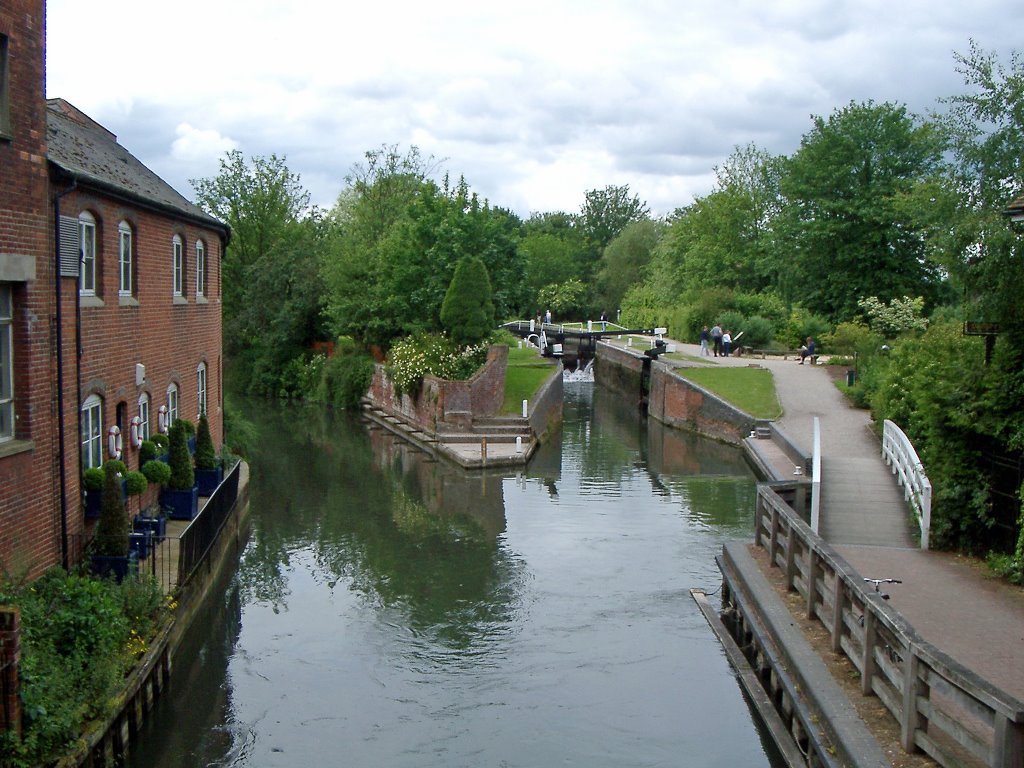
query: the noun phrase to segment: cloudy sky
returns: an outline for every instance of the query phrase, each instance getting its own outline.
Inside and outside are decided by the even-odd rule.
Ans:
[[[814,115],[826,115],[852,101],[899,101],[920,115],[939,107],[938,98],[964,92],[953,52],[967,53],[970,40],[1008,60],[1021,37],[1024,3],[1018,0],[550,0],[507,3],[320,0],[178,0],[160,3],[136,0],[48,0],[48,97],[63,97],[112,130],[127,149],[191,199],[190,178],[214,176],[224,151],[283,156],[321,207],[333,204],[353,163],[382,144],[415,145],[492,202],[525,216],[534,211],[578,211],[587,190],[624,183],[662,215],[711,190],[714,169],[738,146],[751,142],[776,154],[792,154]]]

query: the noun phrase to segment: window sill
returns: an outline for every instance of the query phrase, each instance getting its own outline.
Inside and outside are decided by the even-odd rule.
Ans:
[[[195,300],[197,304],[208,304],[209,302],[207,298],[203,295],[197,295]]]
[[[126,307],[138,307],[139,303],[137,299],[133,296],[127,295],[119,296],[119,306]]]
[[[84,308],[100,308],[105,306],[105,303],[102,298],[96,295],[88,294],[80,295],[80,306]]]
[[[186,305],[189,303],[186,297],[180,296],[173,296],[172,301],[172,305]]]
[[[12,456],[21,453],[34,450],[34,441],[18,439],[14,439],[0,442],[0,459]]]

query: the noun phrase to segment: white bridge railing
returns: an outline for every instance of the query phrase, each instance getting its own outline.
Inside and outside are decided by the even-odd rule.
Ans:
[[[921,534],[921,548],[927,550],[929,545],[930,518],[932,489],[921,462],[910,440],[894,422],[885,419],[883,428],[882,449],[883,458],[897,476],[900,485],[904,487],[905,498],[913,509],[918,518]]]

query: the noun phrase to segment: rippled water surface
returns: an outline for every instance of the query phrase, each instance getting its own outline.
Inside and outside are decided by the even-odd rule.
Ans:
[[[715,589],[721,581],[713,560],[725,539],[749,536],[755,484],[738,451],[641,421],[622,401],[587,384],[567,384],[561,443],[544,447],[525,472],[467,473],[431,459],[377,428],[299,408],[249,404],[262,435],[252,463],[252,532],[236,573],[218,589],[176,659],[172,691],[161,701],[131,761],[133,768],[183,766],[766,766],[774,764],[718,643],[687,592],[694,585]]]

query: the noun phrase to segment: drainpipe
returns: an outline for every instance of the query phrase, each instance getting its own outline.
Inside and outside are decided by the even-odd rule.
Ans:
[[[54,214],[55,260],[56,344],[58,403],[58,442],[60,490],[60,513],[62,565],[65,570],[69,570],[68,519],[66,484],[66,460],[63,355],[63,321],[61,284],[63,279],[60,272],[60,199],[75,189],[78,181],[72,180],[71,186],[56,194],[53,200]],[[81,277],[76,277],[76,287]]]

